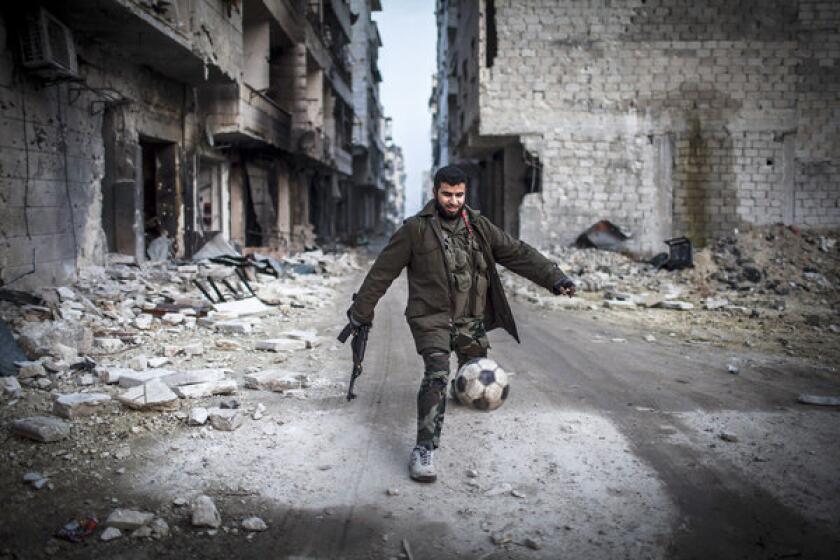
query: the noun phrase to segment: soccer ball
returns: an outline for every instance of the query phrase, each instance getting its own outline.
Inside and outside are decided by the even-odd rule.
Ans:
[[[505,402],[509,393],[509,383],[507,374],[494,360],[486,358],[477,358],[467,362],[459,369],[453,382],[453,389],[456,398],[463,404],[479,410],[488,411],[498,408]]]

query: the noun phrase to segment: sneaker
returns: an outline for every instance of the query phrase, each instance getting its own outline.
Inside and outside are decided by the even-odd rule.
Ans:
[[[436,472],[433,463],[433,452],[425,447],[417,444],[413,449],[410,456],[409,469],[410,477],[414,480],[420,482],[428,483],[436,481]]]

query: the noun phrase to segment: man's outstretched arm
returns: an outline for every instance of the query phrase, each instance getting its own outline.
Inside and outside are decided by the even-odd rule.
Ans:
[[[488,239],[495,260],[513,272],[557,294],[574,295],[574,284],[558,266],[530,245],[511,236],[506,232],[488,221],[484,221],[487,225]]]
[[[410,236],[407,225],[403,225],[393,235],[386,246],[376,259],[356,295],[353,303],[348,313],[351,319],[363,324],[372,324],[375,306],[394,280],[408,264],[411,256],[411,247]]]

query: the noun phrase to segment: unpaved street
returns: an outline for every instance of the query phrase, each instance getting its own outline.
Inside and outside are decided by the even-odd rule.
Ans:
[[[302,399],[242,388],[236,396],[245,411],[264,403],[265,416],[229,433],[193,426],[159,413],[128,413],[143,430],[130,432],[131,454],[118,473],[110,457],[65,468],[47,444],[24,466],[8,460],[2,486],[12,505],[2,516],[3,552],[7,558],[59,557],[66,558],[377,558],[406,557],[406,544],[414,558],[834,558],[840,544],[840,450],[836,445],[840,416],[836,408],[797,404],[798,393],[838,394],[837,373],[800,360],[683,342],[679,336],[658,335],[650,342],[641,333],[599,320],[599,311],[547,310],[522,302],[513,304],[524,344],[518,345],[505,334],[492,333],[492,354],[513,376],[511,398],[499,411],[481,413],[450,403],[441,448],[436,456],[440,479],[433,485],[418,485],[407,478],[407,457],[413,442],[415,397],[422,369],[404,320],[405,282],[401,277],[379,305],[356,402],[343,400],[350,369],[349,348],[334,343],[350,294],[362,277],[358,272],[339,285],[334,301],[309,315],[277,323],[267,318],[265,329],[315,327],[324,340],[316,349],[279,358],[279,366],[317,379]],[[102,520],[115,506],[151,511],[169,522],[172,535],[159,539],[124,537],[109,543],[94,537],[78,545],[49,539],[54,530],[78,513],[95,512]],[[187,503],[201,493],[212,496],[222,516],[222,528],[210,531],[191,528]],[[54,490],[26,491],[19,481],[24,470],[53,471]],[[243,349],[229,358],[238,379],[248,365],[264,365],[275,359]],[[248,534],[239,527],[242,518],[259,515],[269,530]],[[7,439],[8,456],[34,444]],[[726,371],[734,358],[742,365],[737,376]],[[254,336],[240,338],[247,350]],[[229,398],[213,397],[208,405]]]

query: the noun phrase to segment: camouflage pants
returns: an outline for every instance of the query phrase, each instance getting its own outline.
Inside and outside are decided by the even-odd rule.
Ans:
[[[455,351],[459,368],[466,362],[472,359],[486,356],[489,345],[482,321],[478,319],[457,320],[450,330],[450,349],[430,348],[422,352],[425,367],[424,376],[417,397],[418,416],[417,427],[417,444],[432,449],[438,448],[445,414],[450,352]]]

